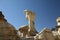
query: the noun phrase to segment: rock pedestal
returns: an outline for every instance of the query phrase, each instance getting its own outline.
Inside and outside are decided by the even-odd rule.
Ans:
[[[25,25],[21,26],[20,30],[19,28],[20,34],[21,39],[22,38],[26,38],[29,27]]]

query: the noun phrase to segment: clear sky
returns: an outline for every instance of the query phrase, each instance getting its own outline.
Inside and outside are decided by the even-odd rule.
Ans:
[[[36,15],[35,26],[37,30],[38,31],[42,30],[44,27],[53,28],[51,27],[56,26],[56,20],[60,15],[60,0],[0,0],[0,11],[2,11],[5,16],[5,17],[9,23],[11,23],[17,30],[21,27],[20,26],[24,25],[28,25],[28,22],[25,17],[24,10],[27,9],[32,11],[35,12]]]

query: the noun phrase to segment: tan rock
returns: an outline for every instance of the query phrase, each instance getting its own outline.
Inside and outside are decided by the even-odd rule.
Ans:
[[[35,23],[34,22],[35,18],[35,14],[29,10],[25,10],[24,12],[25,12],[27,20],[28,20],[29,27],[28,32],[29,37],[30,36],[34,36],[38,33],[35,28]]]
[[[7,21],[4,17],[4,16],[0,10],[0,40],[17,40],[19,38],[16,30],[14,27],[14,26],[7,22]]]

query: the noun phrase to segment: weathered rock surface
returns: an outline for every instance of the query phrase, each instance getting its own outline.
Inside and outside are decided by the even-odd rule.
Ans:
[[[14,26],[7,22],[7,21],[4,17],[4,16],[0,10],[0,40],[18,40],[18,35],[16,29],[15,30]]]

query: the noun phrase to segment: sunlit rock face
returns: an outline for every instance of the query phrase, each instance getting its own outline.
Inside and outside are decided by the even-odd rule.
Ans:
[[[60,26],[60,17],[58,17],[56,21],[57,21],[57,25]]]
[[[13,26],[9,23],[7,21],[4,17],[4,16],[0,10],[0,40],[17,40],[18,38],[17,32],[15,28],[13,27],[15,26]]]

